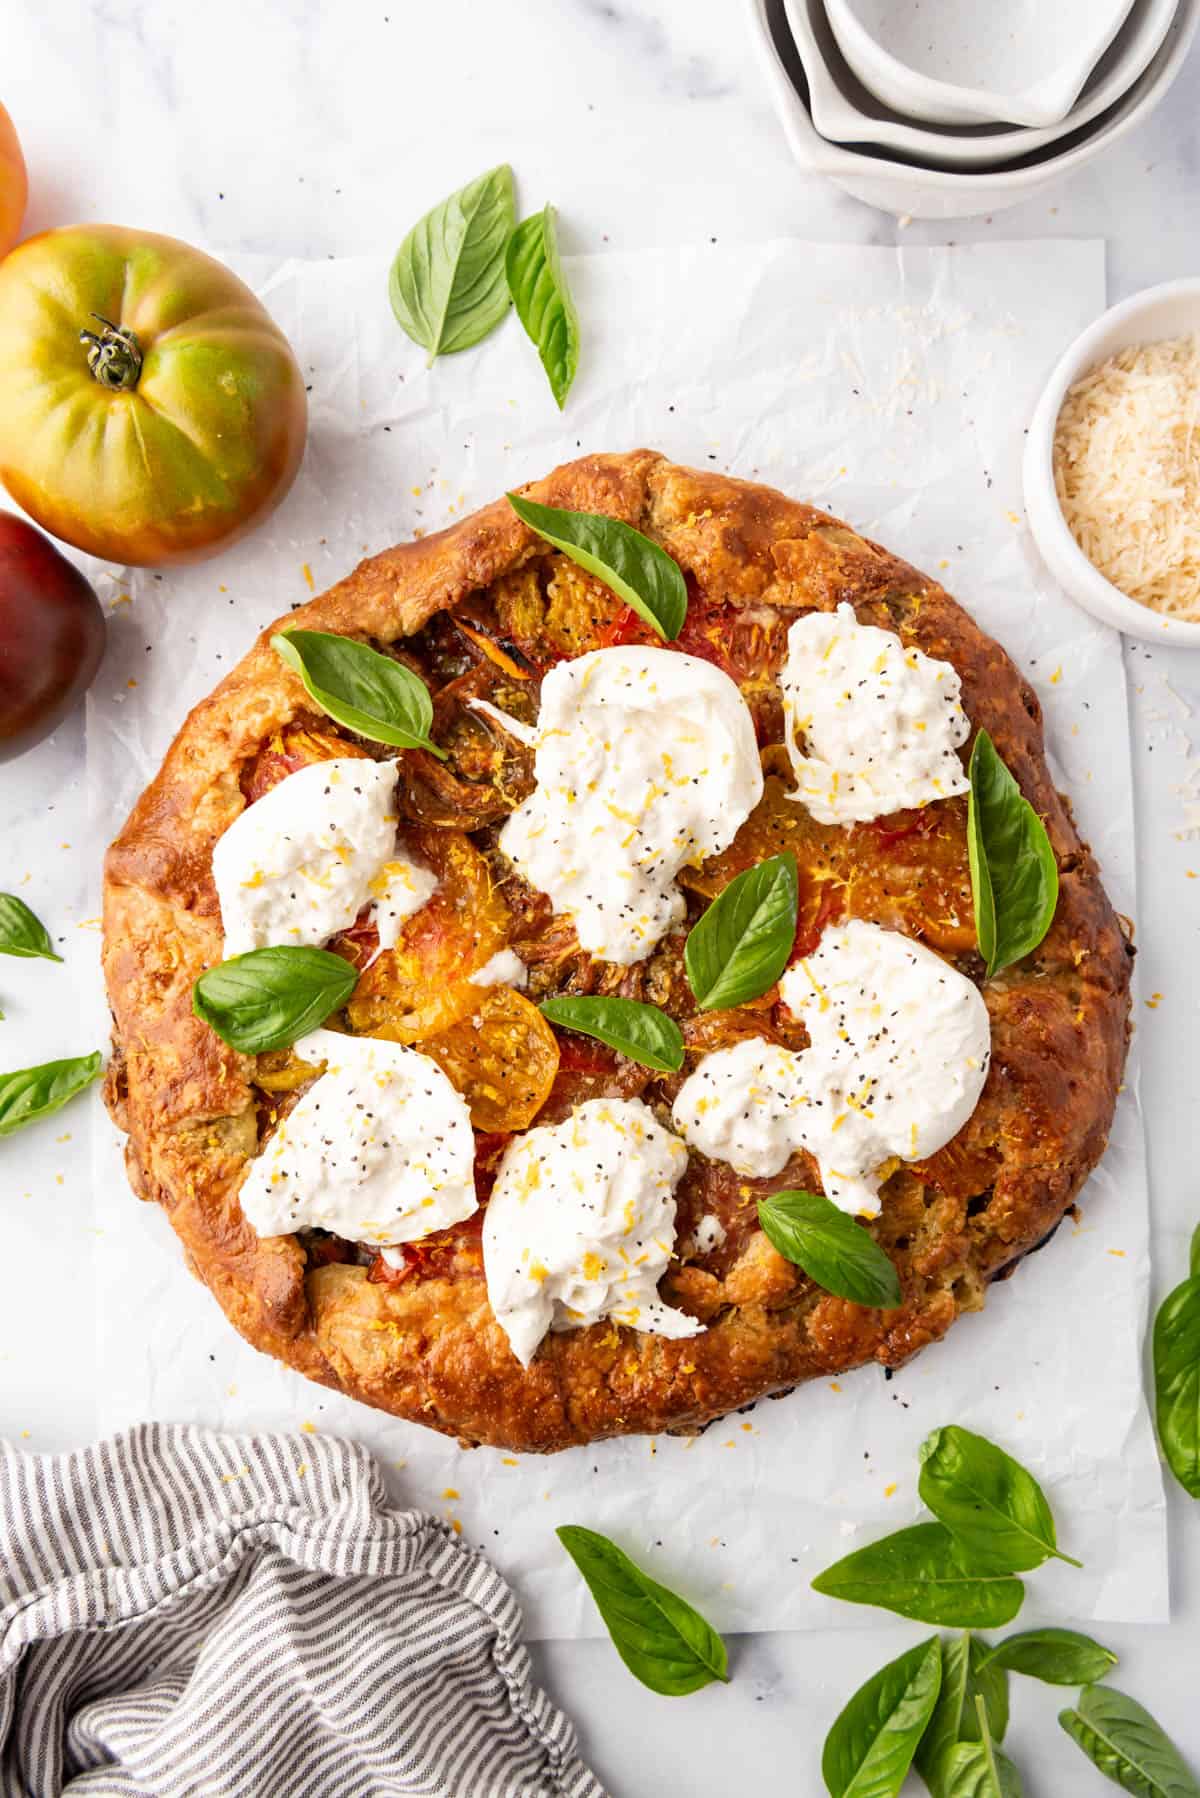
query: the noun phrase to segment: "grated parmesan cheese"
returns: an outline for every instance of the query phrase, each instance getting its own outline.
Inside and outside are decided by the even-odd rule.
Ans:
[[[1054,448],[1054,478],[1064,519],[1084,554],[1107,579],[1133,600],[1176,618],[1200,620],[1200,342],[1190,336],[1126,348],[1089,371],[1068,392],[1057,420]]]

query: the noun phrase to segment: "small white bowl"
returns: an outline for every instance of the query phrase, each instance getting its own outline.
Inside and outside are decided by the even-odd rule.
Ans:
[[[807,82],[784,16],[783,0],[746,0],[747,15],[765,77],[795,160],[809,172],[824,174],[855,199],[896,216],[942,220],[997,213],[1059,183],[1062,177],[1080,168],[1125,134],[1160,102],[1181,68],[1200,19],[1200,0],[1181,0],[1163,44],[1139,80],[1103,116],[1075,135],[1081,140],[1023,158],[1004,169],[982,172],[937,170],[874,150],[831,144],[815,130],[807,105]]]
[[[1200,278],[1194,277],[1154,286],[1109,309],[1074,341],[1057,364],[1037,404],[1027,435],[1023,467],[1024,501],[1030,529],[1044,563],[1065,592],[1084,609],[1123,632],[1149,642],[1200,648],[1200,622],[1173,619],[1135,601],[1106,579],[1085,556],[1069,530],[1059,504],[1053,476],[1053,446],[1057,420],[1068,389],[1089,369],[1125,347],[1200,332]]]
[[[844,59],[829,24],[823,0],[784,0],[789,27],[808,81],[810,114],[819,134],[837,144],[875,144],[935,168],[957,169],[993,167],[1047,146],[1098,117],[1137,81],[1165,39],[1178,0],[1134,0],[1129,15],[1089,78],[1078,101],[1060,124],[1038,128],[979,125],[935,128],[917,125],[896,115],[864,87]]]
[[[1075,103],[1092,70],[1124,22],[1132,0],[978,0],[937,0],[937,4],[896,4],[896,0],[826,0],[830,23],[845,59],[866,87],[895,111],[914,120],[952,125],[994,121],[1037,127],[1060,123]]]

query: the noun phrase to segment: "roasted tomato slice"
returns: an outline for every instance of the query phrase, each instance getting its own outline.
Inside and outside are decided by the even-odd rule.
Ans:
[[[807,880],[804,885],[798,912],[797,929],[790,961],[791,965],[815,953],[826,925],[844,917],[846,901],[846,889],[833,881]]]
[[[725,852],[680,875],[680,883],[712,899],[738,873],[772,855],[790,850],[796,856],[800,878],[799,954],[811,953],[825,924],[841,916],[861,918],[915,937],[947,955],[971,950],[976,944],[967,854],[965,801],[957,798],[938,801],[920,811],[849,827],[819,824],[791,795],[790,782],[775,774],[767,774],[763,797]]]
[[[367,1276],[369,1282],[397,1286],[409,1278],[481,1276],[483,1271],[481,1233],[484,1212],[481,1208],[457,1225],[416,1242],[400,1245],[403,1258],[401,1265],[394,1267],[379,1254],[371,1263]]]
[[[532,1122],[551,1092],[559,1064],[559,1047],[554,1032],[537,1008],[512,988],[499,986],[486,989],[477,1009],[444,1032],[421,1040],[421,1051],[435,1060],[469,1105],[473,1127],[485,1133],[510,1133],[524,1129]]]
[[[508,943],[510,923],[509,911],[493,882],[488,863],[469,837],[458,831],[413,828],[408,834],[415,854],[435,872],[439,885],[429,902],[404,923],[395,949],[384,951],[363,974],[347,1011],[354,1032],[412,1044],[444,1031],[479,1007],[481,992],[467,977]]]
[[[402,760],[402,807],[404,814],[425,825],[473,831],[506,816],[525,798],[533,786],[532,752],[471,703],[483,698],[524,723],[535,722],[538,691],[527,676],[509,677],[488,660],[472,667],[445,686],[435,698],[433,735],[448,757],[444,762],[423,751],[410,751]]]
[[[247,803],[253,803],[289,775],[312,763],[342,757],[372,758],[366,749],[317,726],[294,723],[275,733],[243,770],[241,784]]]

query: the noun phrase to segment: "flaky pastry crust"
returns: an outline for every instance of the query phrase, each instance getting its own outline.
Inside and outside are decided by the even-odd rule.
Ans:
[[[826,610],[848,600],[862,622],[879,624],[958,669],[971,725],[986,728],[1047,828],[1060,866],[1061,898],[1050,934],[1033,957],[983,985],[994,1034],[990,1075],[976,1114],[947,1152],[888,1181],[876,1233],[899,1267],[905,1302],[898,1311],[868,1311],[814,1288],[748,1220],[714,1261],[685,1260],[668,1274],[663,1294],[707,1321],[705,1334],[678,1342],[606,1324],[549,1336],[524,1372],[490,1310],[483,1279],[435,1275],[394,1285],[371,1280],[364,1265],[315,1262],[296,1236],[260,1240],[241,1216],[237,1190],[260,1138],[261,1104],[254,1059],[237,1054],[191,1013],[192,982],[221,955],[221,919],[210,866],[214,843],[247,803],[241,774],[266,743],[312,708],[298,678],[269,647],[269,630],[185,723],[106,858],[103,959],[115,1028],[107,1102],[128,1139],[127,1163],[135,1192],[164,1206],[191,1265],[245,1339],[309,1377],[384,1410],[473,1442],[544,1452],[616,1434],[691,1430],[746,1402],[873,1361],[892,1368],[944,1334],[961,1310],[979,1308],[985,1287],[1053,1232],[1104,1149],[1125,1061],[1131,948],[1045,765],[1039,702],[1007,656],[938,585],[827,514],[759,485],[679,466],[643,450],[575,460],[524,491],[539,502],[620,517],[665,545],[696,592],[728,609]],[[440,612],[474,600],[547,550],[500,500],[436,535],[385,551],[281,623],[399,644]],[[744,1209],[748,1190],[726,1174],[722,1190]]]

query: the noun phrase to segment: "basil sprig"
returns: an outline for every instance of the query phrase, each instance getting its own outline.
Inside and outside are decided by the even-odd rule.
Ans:
[[[61,963],[62,958],[55,951],[48,931],[28,906],[15,895],[0,892],[0,953],[22,958],[41,958]]]
[[[954,1788],[945,1772],[955,1746],[979,1741],[984,1718],[993,1741],[1002,1742],[1008,1726],[1009,1706],[1007,1673],[1001,1668],[984,1669],[987,1647],[983,1639],[969,1632],[942,1640],[942,1681],[938,1701],[916,1753],[916,1765],[934,1798],[950,1798]],[[983,1702],[982,1720],[977,1705],[977,1699]]]
[[[1200,1798],[1200,1784],[1154,1717],[1136,1701],[1112,1687],[1093,1685],[1086,1687],[1075,1706],[1060,1712],[1058,1721],[1101,1773],[1130,1793],[1142,1794],[1142,1798]]]
[[[984,1647],[980,1662],[980,1670],[1005,1669],[1052,1685],[1079,1686],[1092,1684],[1104,1678],[1118,1663],[1118,1658],[1113,1652],[1082,1633],[1063,1628],[1047,1627],[1013,1634],[992,1647]]]
[[[758,1220],[770,1242],[784,1258],[801,1267],[821,1288],[837,1296],[871,1308],[888,1308],[902,1305],[903,1296],[897,1271],[889,1256],[853,1218],[822,1195],[799,1190],[779,1192],[758,1202]]]
[[[679,636],[687,613],[687,589],[679,565],[658,545],[630,525],[604,515],[553,508],[509,492],[507,498],[516,515],[537,534],[607,585],[667,642]]]
[[[982,1698],[977,1698],[975,1703],[979,1724],[979,1739],[973,1742],[961,1741],[950,1750],[940,1767],[938,1793],[946,1798],[1023,1798],[1023,1786],[1015,1767],[996,1745],[990,1731]]]
[[[334,720],[367,739],[403,748],[422,748],[442,760],[447,756],[428,738],[433,716],[432,700],[424,682],[406,666],[356,640],[336,634],[298,629],[276,634],[270,640],[275,650],[299,675],[311,699]]]
[[[632,1060],[658,1071],[675,1072],[683,1065],[684,1041],[678,1023],[656,1006],[615,996],[564,996],[543,1001],[539,1009],[549,1022],[597,1039]]]
[[[1053,920],[1058,896],[1058,867],[1044,824],[1023,795],[985,730],[979,730],[969,764],[968,851],[979,951],[991,976],[1032,952],[1042,942]]]
[[[58,1060],[0,1075],[0,1137],[8,1136],[25,1125],[56,1112],[70,1100],[93,1083],[101,1071],[102,1059],[98,1051],[84,1057]]]
[[[389,274],[389,297],[394,315],[407,336],[428,352],[428,366],[438,355],[457,352],[478,343],[502,321],[510,303],[503,256],[515,222],[512,170],[506,163],[484,173],[434,207],[411,228],[398,249]]]
[[[348,1000],[357,982],[357,971],[349,962],[325,950],[306,946],[275,946],[254,950],[211,967],[196,980],[193,990],[193,1011],[230,1046],[243,1054],[256,1054],[287,1047],[322,1023]]]
[[[558,407],[562,409],[578,368],[580,337],[578,317],[562,268],[558,250],[555,209],[550,205],[521,222],[510,237],[505,256],[505,269],[509,291],[524,329],[536,348]]]
[[[1057,1549],[1054,1520],[1045,1495],[1031,1474],[997,1445],[959,1426],[947,1426],[932,1431],[921,1446],[920,1499],[952,1531],[977,1564],[1008,1572],[1029,1571],[1053,1556],[1077,1567],[1082,1564]]]
[[[557,1535],[586,1582],[619,1656],[635,1677],[652,1690],[667,1696],[686,1695],[716,1680],[728,1681],[727,1652],[721,1637],[692,1606],[643,1572],[623,1551],[603,1535],[580,1526],[568,1525],[557,1528]]]
[[[940,1523],[918,1523],[864,1547],[839,1560],[812,1581],[813,1588],[820,1593],[854,1603],[874,1605],[922,1622],[969,1629],[999,1626],[1012,1620],[1020,1608],[1024,1595],[1023,1582],[1009,1574],[976,1567],[949,1529]]]
[[[797,859],[788,851],[763,861],[734,878],[706,910],[689,933],[685,948],[685,968],[695,1000],[701,1009],[728,1009],[764,994],[782,974],[795,939],[798,904]]]
[[[825,1741],[821,1770],[830,1798],[874,1798],[899,1792],[936,1703],[942,1679],[941,1645],[936,1635],[891,1661],[857,1690],[836,1719]]]
[[[1166,1460],[1179,1484],[1194,1498],[1200,1498],[1200,1271],[1196,1271],[1200,1238],[1200,1231],[1192,1242],[1192,1273],[1163,1299],[1156,1314],[1153,1332],[1153,1357],[1157,1430]]]

